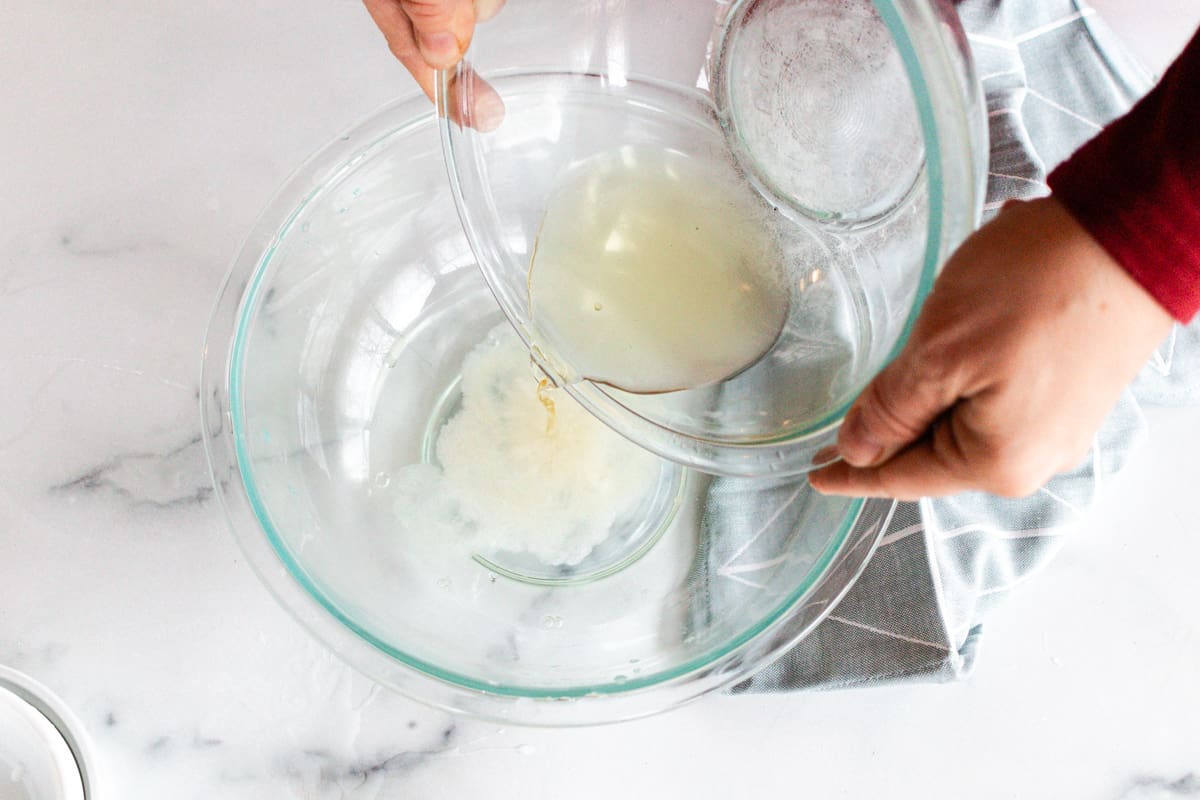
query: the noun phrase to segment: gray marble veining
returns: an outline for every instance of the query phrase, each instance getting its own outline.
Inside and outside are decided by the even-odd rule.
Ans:
[[[85,494],[108,492],[127,500],[131,507],[167,508],[202,504],[211,499],[213,489],[205,466],[201,436],[195,433],[182,443],[164,451],[130,452],[120,453],[95,466],[89,467],[79,474],[50,488],[51,493],[60,495]]]

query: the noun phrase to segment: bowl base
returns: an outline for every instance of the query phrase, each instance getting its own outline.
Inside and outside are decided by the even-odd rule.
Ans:
[[[475,553],[474,560],[495,574],[520,582],[537,585],[560,585],[585,584],[617,573],[634,563],[649,551],[673,522],[685,496],[688,483],[688,470],[672,462],[660,460],[655,479],[635,505],[613,523],[606,538],[598,544],[579,562],[572,564],[548,563],[530,553],[508,550],[491,550]],[[420,457],[424,463],[439,467],[437,441],[446,424],[460,411],[462,404],[462,383],[460,375],[442,394],[434,406],[426,422]]]

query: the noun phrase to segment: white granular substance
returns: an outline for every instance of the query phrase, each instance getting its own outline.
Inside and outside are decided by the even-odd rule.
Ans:
[[[444,426],[437,441],[437,466],[421,464],[405,468],[396,475],[396,513],[407,538],[422,537],[425,545],[455,552],[515,551],[528,553],[548,564],[576,565],[608,536],[615,521],[629,514],[653,487],[660,466],[655,457],[614,433],[562,392],[553,391],[553,417],[539,398],[526,347],[506,323],[492,330],[464,361],[461,408]]]

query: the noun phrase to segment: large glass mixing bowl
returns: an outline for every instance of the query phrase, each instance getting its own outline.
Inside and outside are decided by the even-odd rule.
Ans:
[[[437,117],[425,99],[393,104],[321,151],[287,183],[259,220],[231,270],[213,314],[204,358],[202,407],[205,444],[219,498],[247,558],[283,605],[342,657],[376,679],[426,703],[487,717],[534,724],[570,725],[622,719],[661,710],[736,680],[781,654],[827,614],[862,569],[891,512],[891,503],[819,497],[803,479],[773,481],[706,477],[640,450],[581,412],[580,416],[622,446],[625,469],[589,472],[557,486],[569,502],[585,503],[616,474],[637,479],[623,490],[633,501],[625,514],[605,516],[599,540],[564,559],[495,546],[468,530],[491,524],[483,515],[467,520],[450,508],[440,483],[450,422],[465,413],[464,364],[507,334],[519,346],[515,385],[532,399],[537,388],[527,357],[484,282],[459,223],[440,156]],[[511,477],[481,431],[476,455],[497,480]],[[525,534],[543,541],[560,532],[530,524],[530,530],[506,531],[508,545]],[[540,506],[542,520],[577,519]],[[538,484],[507,485],[516,495]],[[558,395],[559,414],[573,400]],[[495,419],[497,436],[508,422]]]
[[[726,475],[798,474],[832,459],[830,444],[850,402],[902,344],[941,263],[977,223],[983,195],[987,148],[982,99],[962,30],[951,2],[927,0],[509,0],[496,17],[480,26],[460,67],[440,75],[439,98],[445,150],[458,209],[473,251],[503,309],[551,377],[605,423],[642,446],[679,463]],[[532,264],[541,226],[586,165],[624,160],[693,165],[712,175],[713,190],[681,190],[663,217],[675,219],[667,238],[704,249],[708,229],[695,222],[706,215],[718,226],[729,221],[712,195],[718,182],[737,184],[753,197],[754,213],[779,249],[767,257],[783,270],[788,301],[777,338],[765,353],[718,382],[654,395],[622,390],[620,382],[596,380],[576,361],[577,343],[534,313]],[[642,189],[614,190],[610,185],[593,198],[597,212],[621,219],[611,206]],[[634,341],[654,342],[663,324],[651,306]],[[665,314],[689,299],[682,279],[674,292],[665,291],[656,310]],[[711,313],[680,321],[697,340],[712,333]],[[602,249],[621,239],[618,221],[609,240],[591,234]],[[588,300],[575,313],[600,319]]]

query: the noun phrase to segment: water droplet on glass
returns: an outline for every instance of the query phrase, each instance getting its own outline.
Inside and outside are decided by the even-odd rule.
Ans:
[[[385,472],[380,472],[374,476],[374,483],[377,487],[386,488],[390,483],[391,478],[389,474]]]

